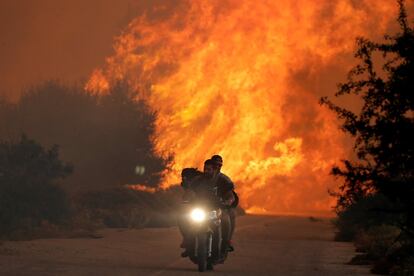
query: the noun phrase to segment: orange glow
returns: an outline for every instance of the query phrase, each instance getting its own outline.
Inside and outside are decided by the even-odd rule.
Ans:
[[[107,90],[111,87],[110,86],[107,80],[103,74],[102,70],[97,69],[96,71],[95,69],[85,88],[88,91],[95,91],[95,87],[99,87],[99,90]],[[99,93],[99,91],[97,91],[95,92]]]
[[[201,166],[204,160],[214,154],[221,154],[224,159],[223,171],[234,179],[241,198],[241,205],[251,213],[328,213],[335,200],[326,192],[336,186],[329,174],[331,166],[347,155],[348,150],[344,145],[344,139],[334,115],[318,104],[319,88],[305,86],[300,79],[298,74],[305,71],[306,79],[317,83],[322,71],[332,65],[349,68],[350,64],[342,57],[353,52],[354,38],[360,35],[378,35],[384,32],[397,10],[394,1],[306,0],[262,1],[190,1],[171,12],[170,16],[156,19],[143,16],[136,18],[116,41],[114,55],[108,58],[105,66],[94,73],[85,87],[89,92],[103,93],[117,80],[126,79],[137,92],[137,97],[145,99],[158,115],[154,140],[159,155],[174,153],[175,159],[171,170],[164,174],[163,189],[179,182],[179,172],[185,167]]]
[[[145,185],[139,184],[132,184],[130,185],[126,185],[126,188],[132,190],[137,191],[141,191],[150,193],[154,193],[158,190],[155,188],[153,188]]]

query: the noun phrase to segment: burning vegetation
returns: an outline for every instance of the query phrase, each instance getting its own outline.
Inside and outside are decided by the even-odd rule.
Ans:
[[[179,171],[185,167],[201,165],[204,159],[217,152],[224,157],[224,171],[235,180],[243,208],[254,213],[311,213],[328,214],[334,201],[326,192],[336,186],[329,174],[330,168],[348,153],[344,137],[338,128],[338,121],[331,112],[318,105],[319,96],[327,94],[335,74],[342,75],[353,64],[350,55],[354,47],[354,38],[360,36],[377,37],[390,27],[390,21],[397,8],[393,1],[333,1],[323,0],[315,2],[303,1],[228,1],[178,1],[175,6],[159,5],[133,20],[115,42],[113,55],[107,58],[106,65],[95,70],[85,87],[91,93],[103,94],[119,80],[127,81],[136,93],[137,99],[144,100],[157,115],[153,140],[158,156],[174,156],[172,167],[164,172],[162,186],[166,188],[179,182]]]

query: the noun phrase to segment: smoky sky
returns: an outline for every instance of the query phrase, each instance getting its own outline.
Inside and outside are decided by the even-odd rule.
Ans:
[[[94,68],[103,65],[106,57],[111,55],[114,37],[120,35],[122,31],[135,16],[149,12],[166,1],[134,0],[20,0],[9,1],[0,1],[0,95],[14,100],[18,98],[22,90],[46,80],[59,80],[65,83],[77,82],[86,80]],[[175,5],[174,1],[168,1],[168,4],[164,4],[166,10],[171,9]]]
[[[85,81],[94,68],[102,66],[105,62],[105,58],[113,53],[112,45],[115,37],[120,34],[134,17],[145,13],[154,18],[175,12],[182,1],[174,0],[74,0],[67,1],[45,0],[17,0],[13,1],[0,1],[0,95],[16,101],[22,90],[43,81],[52,79],[67,82]],[[321,11],[321,25],[329,21],[329,9]],[[412,1],[408,1],[408,5],[412,11]],[[333,78],[336,82],[339,78]]]

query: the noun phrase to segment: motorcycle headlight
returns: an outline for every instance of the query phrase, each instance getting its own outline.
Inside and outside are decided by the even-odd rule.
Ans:
[[[193,210],[192,211],[190,215],[191,219],[196,222],[201,222],[205,220],[206,218],[206,214],[204,210],[197,208]]]

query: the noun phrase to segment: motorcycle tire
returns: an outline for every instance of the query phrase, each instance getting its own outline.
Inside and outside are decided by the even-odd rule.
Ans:
[[[207,251],[207,236],[209,236],[205,233],[201,233],[203,234],[199,234],[197,238],[198,238],[197,258],[198,260],[198,270],[199,272],[203,272],[206,271],[207,267],[208,252]]]
[[[222,257],[222,252],[221,246],[222,240],[221,225],[214,230],[213,236],[212,249],[212,259],[215,261],[220,260]]]

